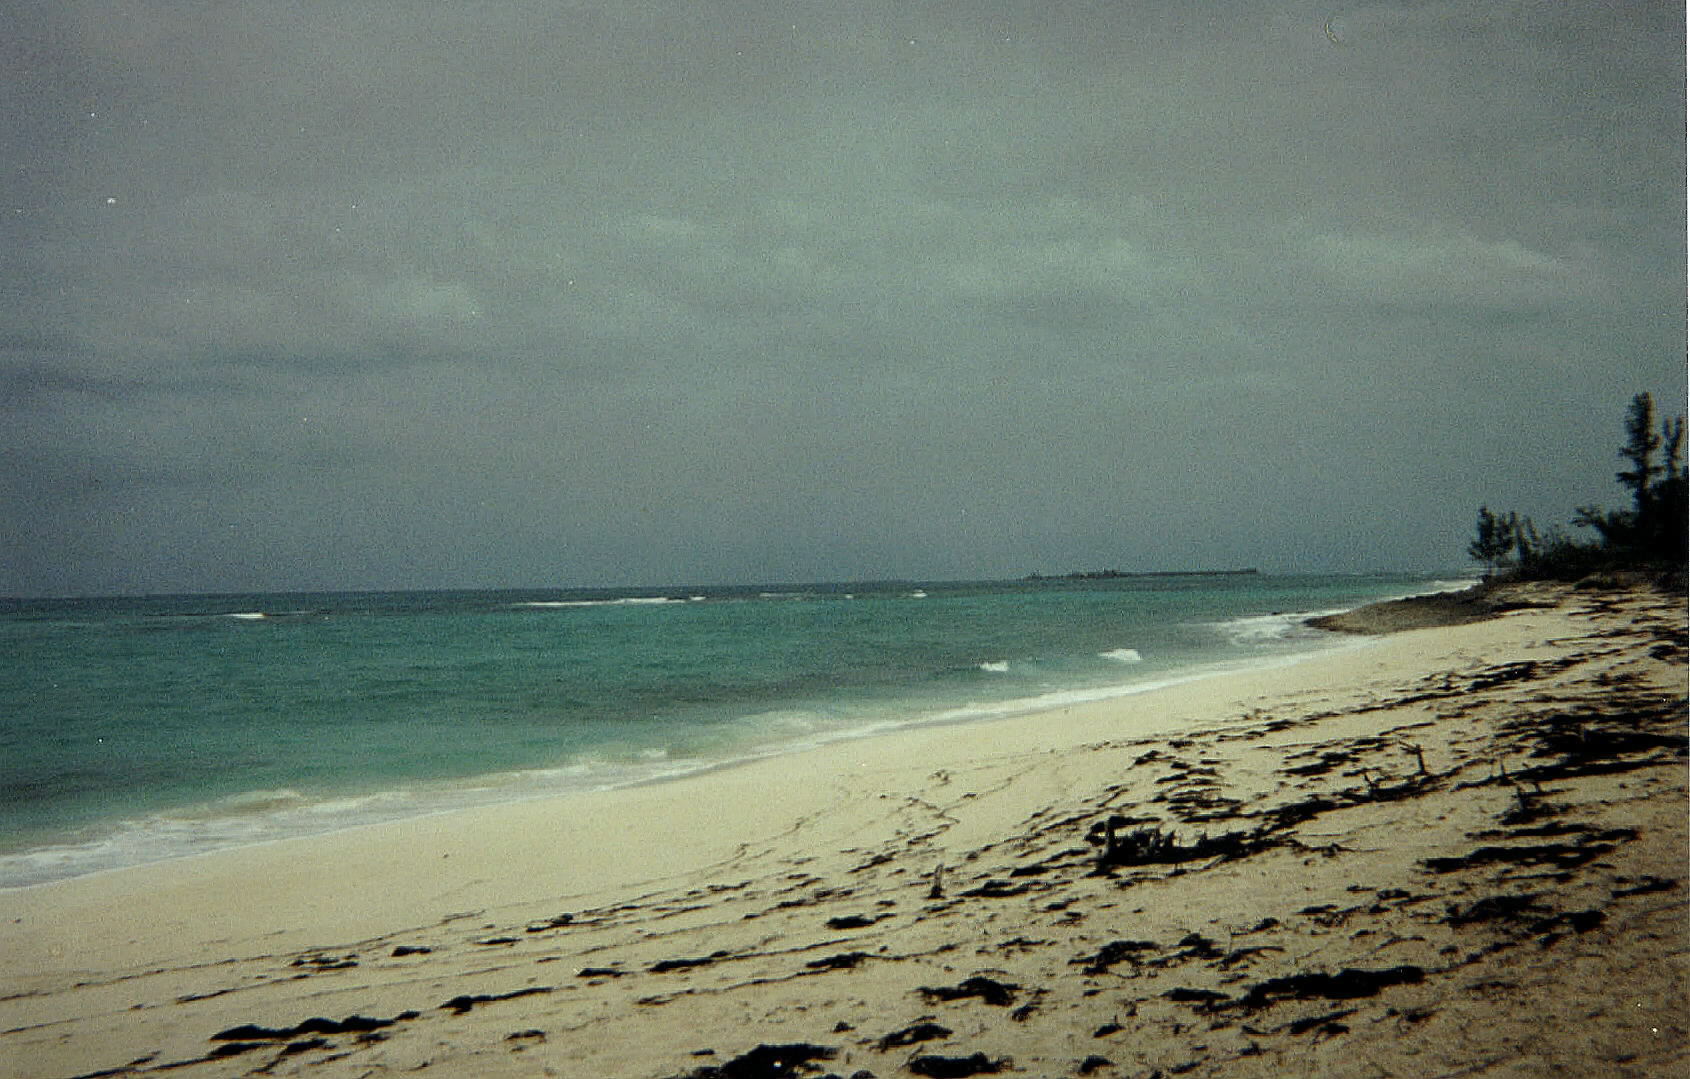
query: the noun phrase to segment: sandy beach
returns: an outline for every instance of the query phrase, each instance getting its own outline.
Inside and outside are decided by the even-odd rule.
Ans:
[[[1539,589],[1528,605],[1476,620],[1354,639],[1353,646],[1282,667],[1218,676],[1115,700],[979,724],[908,730],[660,784],[427,818],[0,893],[0,1075],[34,1079],[137,1075],[708,1077],[817,1076],[1666,1076],[1690,1069],[1690,910],[1687,905],[1684,598],[1642,590]]]

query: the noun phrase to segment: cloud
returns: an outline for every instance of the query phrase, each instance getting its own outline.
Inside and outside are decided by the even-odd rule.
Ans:
[[[1570,257],[1558,257],[1530,248],[1513,238],[1489,242],[1462,232],[1439,229],[1414,234],[1316,233],[1306,238],[1306,258],[1325,286],[1355,296],[1393,304],[1489,307],[1547,312],[1574,297],[1591,297],[1603,284]]]
[[[115,400],[141,389],[142,383],[95,374],[84,374],[49,363],[13,362],[0,362],[0,410],[21,410],[48,407],[56,400],[66,397],[77,397]],[[0,352],[12,352],[12,349],[0,348]]]
[[[1030,565],[1217,562],[1350,567],[1377,541],[1381,561],[1447,562],[1474,497],[1554,503],[1564,476],[1611,474],[1609,432],[1590,426],[1641,387],[1667,399],[1683,381],[1683,144],[1682,25],[1661,11],[1383,3],[1339,12],[1335,46],[1319,12],[1269,5],[814,5],[501,2],[430,11],[373,0],[317,9],[275,3],[25,4],[0,54],[16,106],[0,123],[7,201],[0,214],[0,382],[14,499],[89,539],[59,560],[45,523],[10,591],[40,580],[238,587],[255,578],[379,585],[754,576],[1022,572]]]

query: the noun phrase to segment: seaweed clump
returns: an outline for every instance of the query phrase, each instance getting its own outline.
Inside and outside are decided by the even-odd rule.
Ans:
[[[1088,842],[1101,848],[1096,859],[1095,872],[1103,875],[1113,868],[1175,864],[1216,858],[1227,860],[1244,857],[1278,845],[1284,840],[1263,830],[1232,831],[1213,837],[1204,832],[1190,842],[1182,842],[1177,832],[1164,832],[1159,825],[1145,825],[1123,833],[1122,828],[1135,822],[1127,818],[1113,815],[1092,828],[1086,837]]]
[[[674,1079],[796,1079],[820,1071],[813,1061],[831,1059],[837,1055],[837,1049],[805,1043],[775,1045],[761,1044],[744,1054],[719,1065],[712,1065],[697,1069]]]

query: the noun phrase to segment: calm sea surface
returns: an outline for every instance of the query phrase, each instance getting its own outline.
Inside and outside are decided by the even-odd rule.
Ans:
[[[1275,663],[1348,642],[1301,626],[1305,615],[1457,584],[1419,576],[1291,577],[1247,575],[1032,582],[902,583],[604,590],[234,595],[62,600],[0,600],[0,887],[19,886],[215,849],[464,807],[641,782],[917,723],[971,721],[1126,693],[1227,668]]]

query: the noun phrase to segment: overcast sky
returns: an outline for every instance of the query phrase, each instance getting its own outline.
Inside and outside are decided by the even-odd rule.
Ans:
[[[1460,567],[1480,502],[1564,523],[1580,503],[1624,504],[1613,478],[1627,401],[1643,389],[1679,413],[1685,396],[1685,11],[1668,2],[1318,3],[1247,0],[965,2],[213,0],[12,0],[0,21],[0,594],[993,577],[1094,568],[1334,571]]]

